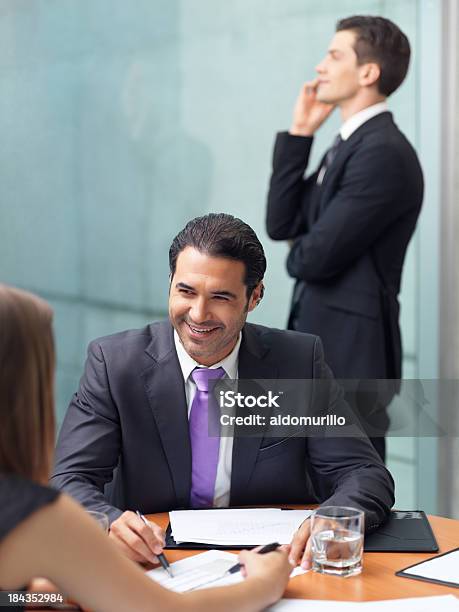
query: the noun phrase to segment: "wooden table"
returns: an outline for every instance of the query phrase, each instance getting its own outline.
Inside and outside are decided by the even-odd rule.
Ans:
[[[306,574],[291,579],[284,596],[288,598],[330,600],[362,601],[440,595],[452,593],[459,597],[459,589],[394,576],[396,571],[436,555],[421,553],[364,553],[363,570],[360,575],[348,578],[322,575],[311,571]],[[429,520],[440,547],[441,553],[459,546],[459,521],[429,515]],[[203,551],[166,550],[167,558],[172,562],[198,553]],[[168,513],[160,513],[146,516],[165,529],[169,521]]]

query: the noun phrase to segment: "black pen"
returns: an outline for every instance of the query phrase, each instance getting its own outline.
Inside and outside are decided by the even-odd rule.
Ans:
[[[271,543],[264,546],[256,553],[260,554],[265,554],[274,551],[280,547],[280,543]],[[226,573],[232,574],[237,572],[240,571],[241,567],[242,567],[240,563],[237,563],[229,569]]]
[[[173,578],[173,574],[172,569],[168,561],[163,553],[161,553],[156,555],[161,565],[167,572],[171,578]],[[144,522],[144,524],[150,527],[149,523],[143,514],[141,514],[137,509],[136,513],[139,518]]]

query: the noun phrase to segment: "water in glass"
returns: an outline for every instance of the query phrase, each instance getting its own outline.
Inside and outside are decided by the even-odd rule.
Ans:
[[[362,568],[362,563],[363,533],[344,529],[329,529],[314,533],[312,537],[313,557],[313,569],[318,572],[346,576],[354,575],[360,573]]]

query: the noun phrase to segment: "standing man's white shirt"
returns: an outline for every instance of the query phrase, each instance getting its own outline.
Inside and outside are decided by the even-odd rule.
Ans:
[[[232,436],[220,437],[220,444],[216,478],[213,503],[214,507],[229,507],[230,495],[233,440]],[[196,391],[196,386],[191,377],[192,371],[197,367],[205,367],[195,361],[185,350],[176,331],[174,329],[174,341],[180,366],[184,380],[187,405],[188,417],[189,418],[192,404]],[[232,352],[223,360],[208,367],[213,370],[221,366],[225,371],[225,377],[234,380],[238,378],[238,356],[242,335],[240,332],[238,340]]]
[[[386,100],[370,106],[356,113],[347,119],[342,125],[340,130],[341,139],[346,140],[362,125],[370,119],[388,110]]]

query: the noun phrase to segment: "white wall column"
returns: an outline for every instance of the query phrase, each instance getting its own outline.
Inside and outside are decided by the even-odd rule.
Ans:
[[[459,39],[457,35],[459,24],[459,8],[456,0],[444,0],[442,4],[442,28],[443,32],[442,67],[443,80],[441,89],[442,119],[442,172],[440,276],[440,379],[459,379],[459,211],[458,207],[459,195],[459,116],[457,111],[459,100],[459,80],[456,75],[459,68]],[[449,398],[439,405],[443,422],[449,423],[448,436],[441,439],[439,447],[439,513],[459,519],[459,438],[452,435],[459,430],[459,396],[457,404]]]

